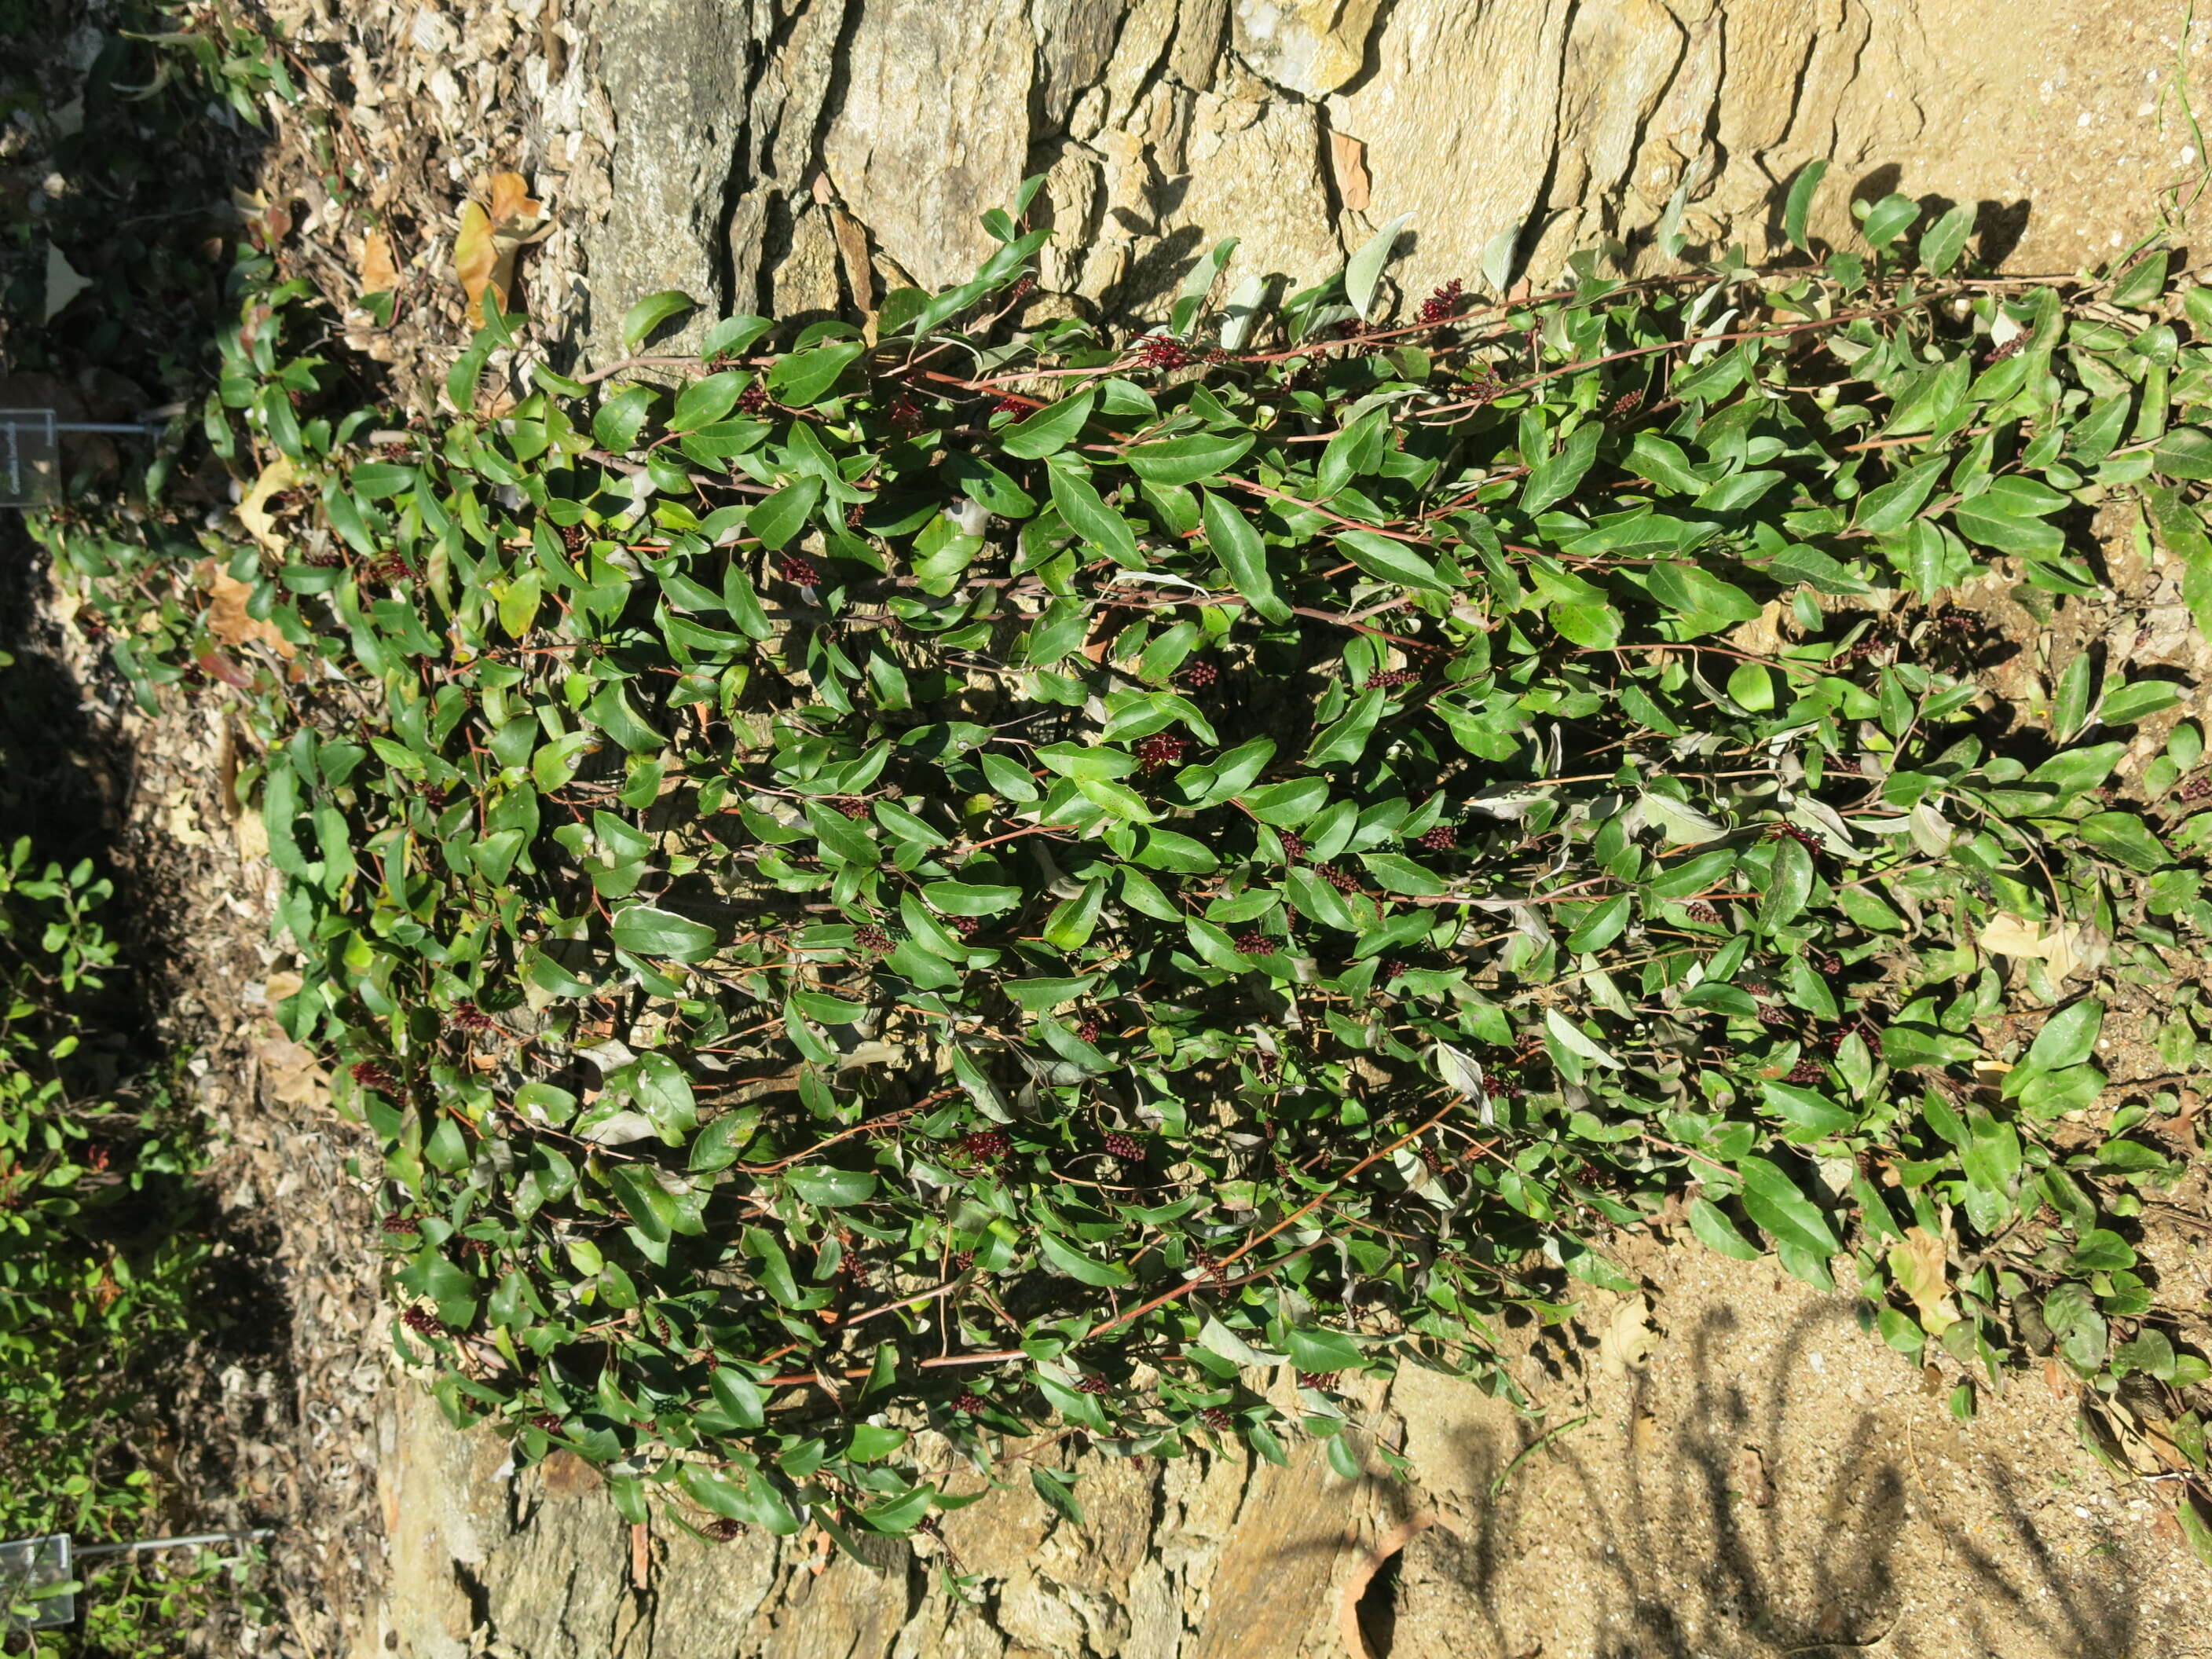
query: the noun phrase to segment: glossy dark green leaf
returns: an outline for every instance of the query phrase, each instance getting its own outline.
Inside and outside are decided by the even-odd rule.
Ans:
[[[1008,454],[1024,459],[1037,459],[1056,453],[1072,443],[1088,419],[1096,403],[1096,393],[1087,391],[1048,404],[1009,426],[998,434],[999,446]]]
[[[1250,448],[1255,440],[1249,433],[1218,434],[1202,433],[1132,447],[1125,454],[1126,462],[1139,477],[1163,485],[1188,485],[1215,477],[1235,465]]]
[[[640,955],[666,957],[686,962],[701,960],[712,954],[717,942],[714,929],[700,922],[650,905],[633,904],[616,911],[611,931],[617,945]]]
[[[1264,541],[1239,508],[1220,495],[1210,490],[1204,493],[1202,514],[1208,542],[1240,593],[1251,602],[1255,611],[1267,621],[1279,623],[1289,619],[1291,610],[1278,596],[1268,568]]]
[[[1747,1215],[1780,1243],[1788,1244],[1820,1257],[1832,1256],[1843,1248],[1823,1211],[1808,1200],[1782,1168],[1764,1158],[1747,1155],[1734,1161],[1743,1186],[1742,1200]]]
[[[654,293],[635,301],[626,311],[622,320],[622,334],[625,348],[634,351],[657,327],[678,313],[696,308],[697,301],[681,291],[670,289]]]

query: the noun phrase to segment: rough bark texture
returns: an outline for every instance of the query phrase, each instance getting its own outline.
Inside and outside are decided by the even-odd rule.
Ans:
[[[988,249],[975,218],[1035,171],[1050,174],[1044,210],[1063,234],[1046,265],[1047,288],[1118,319],[1157,314],[1194,258],[1218,236],[1240,237],[1237,269],[1315,280],[1389,218],[1413,216],[1401,277],[1409,292],[1476,274],[1486,244],[1516,232],[1520,268],[1541,278],[1575,249],[1612,237],[1646,258],[1658,218],[1686,176],[1692,251],[1740,240],[1756,254],[1774,246],[1786,182],[1809,160],[1835,162],[1815,232],[1844,240],[1851,186],[1982,205],[1984,251],[2021,268],[2065,270],[2106,253],[2151,219],[2156,188],[2190,177],[2196,159],[2171,80],[2179,21],[2109,0],[602,0],[584,27],[598,41],[616,129],[608,210],[586,239],[596,347],[606,352],[623,308],[642,294],[677,286],[723,307],[789,315],[868,309],[889,286],[958,281]]]
[[[1031,1490],[1024,1460],[1003,1465],[1000,1490],[942,1517],[939,1538],[872,1544],[867,1563],[755,1534],[707,1546],[658,1517],[640,1548],[589,1471],[566,1455],[517,1474],[490,1432],[453,1433],[416,1389],[391,1391],[382,1466],[390,1591],[349,1656],[357,1659],[1767,1659],[1870,1648],[1900,1659],[2208,1659],[2201,1564],[2138,1484],[2116,1481],[2075,1442],[2070,1382],[2018,1374],[1961,1425],[1915,1364],[1860,1330],[1854,1298],[1819,1295],[1770,1263],[1735,1263],[1690,1244],[1622,1236],[1615,1254],[1651,1294],[1587,1297],[1581,1326],[1529,1340],[1514,1368],[1545,1407],[1536,1420],[1457,1380],[1408,1369],[1361,1414],[1366,1429],[1406,1450],[1414,1476],[1343,1480],[1307,1446],[1283,1468],[1229,1454],[1133,1463],[1034,1447],[1030,1455],[1078,1471],[1085,1527],[1056,1516]],[[2212,1259],[2172,1233],[2146,1245],[2177,1306],[2212,1293]],[[1379,1549],[1404,1548],[1395,1567],[1368,1582],[1359,1650],[1348,1644],[1344,1604]],[[973,1492],[981,1480],[963,1468],[951,1488]]]

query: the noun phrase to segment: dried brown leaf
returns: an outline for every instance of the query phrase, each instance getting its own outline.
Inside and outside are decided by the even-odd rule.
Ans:
[[[284,541],[276,532],[273,514],[268,506],[274,496],[295,486],[300,478],[289,459],[280,455],[264,468],[237,507],[237,515],[257,541],[271,552],[282,556],[286,550]]]
[[[205,621],[210,634],[217,641],[232,647],[261,644],[287,660],[292,657],[294,647],[271,623],[252,617],[246,608],[254,585],[230,576],[226,569],[210,561],[204,562],[199,570],[210,599]]]
[[[398,274],[390,240],[380,230],[370,229],[362,236],[360,258],[360,292],[365,294],[388,292],[398,287]]]
[[[1371,200],[1371,178],[1365,164],[1365,146],[1363,141],[1339,132],[1331,131],[1330,138],[1332,169],[1340,204],[1349,212],[1364,212]]]

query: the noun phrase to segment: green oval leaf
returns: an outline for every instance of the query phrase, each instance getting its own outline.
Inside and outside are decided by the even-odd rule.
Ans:
[[[715,931],[704,924],[655,907],[636,903],[616,911],[611,929],[616,945],[637,955],[666,957],[683,962],[701,961],[714,952],[716,941]]]

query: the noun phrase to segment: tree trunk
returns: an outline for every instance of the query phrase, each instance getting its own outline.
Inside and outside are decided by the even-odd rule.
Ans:
[[[1677,190],[1691,256],[1741,243],[1754,258],[1778,248],[1786,185],[1808,161],[1835,164],[1811,223],[1816,236],[1847,243],[1851,197],[1892,191],[1981,206],[1981,252],[2031,270],[2064,270],[2110,253],[2152,219],[2154,187],[2193,173],[2179,102],[2165,97],[2173,44],[2100,0],[620,0],[590,16],[616,128],[606,216],[586,237],[597,349],[610,355],[627,304],[663,288],[779,317],[868,312],[889,288],[962,280],[992,246],[975,220],[1036,172],[1048,175],[1039,209],[1060,234],[1043,267],[1045,292],[1115,320],[1159,317],[1194,259],[1221,236],[1240,239],[1232,272],[1318,281],[1386,222],[1411,215],[1399,277],[1409,295],[1492,270],[1547,278],[1573,251],[1613,238],[1644,264]]]

